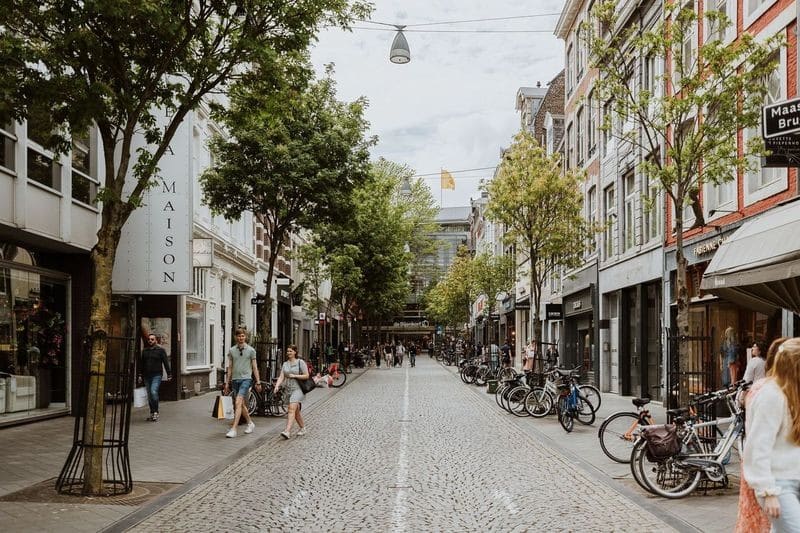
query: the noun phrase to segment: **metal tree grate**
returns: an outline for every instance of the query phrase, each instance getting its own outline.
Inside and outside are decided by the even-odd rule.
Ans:
[[[133,487],[128,446],[134,370],[133,351],[134,339],[129,337],[107,337],[107,351],[106,370],[103,375],[93,374],[88,370],[91,359],[91,342],[88,337],[84,343],[84,355],[81,361],[79,403],[77,407],[72,448],[56,482],[56,489],[60,494],[88,495],[85,479],[85,461],[87,453],[100,448],[103,456],[103,496],[112,496],[131,493]],[[103,385],[102,396],[105,400],[104,438],[102,444],[88,444],[85,438],[94,421],[87,421],[87,405],[92,374],[100,377],[96,382]]]

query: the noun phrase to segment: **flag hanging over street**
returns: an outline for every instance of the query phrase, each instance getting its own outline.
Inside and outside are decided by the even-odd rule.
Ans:
[[[455,182],[454,178],[452,174],[446,170],[442,169],[441,172],[441,189],[448,189],[455,190]]]

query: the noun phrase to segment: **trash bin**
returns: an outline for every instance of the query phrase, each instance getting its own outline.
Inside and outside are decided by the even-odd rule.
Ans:
[[[491,394],[495,394],[497,390],[498,386],[498,380],[488,380],[487,383],[487,393]]]

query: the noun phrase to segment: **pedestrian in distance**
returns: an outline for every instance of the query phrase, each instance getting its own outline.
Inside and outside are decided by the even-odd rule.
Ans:
[[[382,353],[382,349],[380,343],[377,343],[374,350],[375,363],[377,368],[380,368],[381,364],[381,359],[383,355]]]
[[[402,342],[398,342],[395,348],[395,365],[401,367],[403,366],[404,357],[405,353],[405,347]]]
[[[391,368],[393,364],[393,352],[391,343],[386,343],[383,348],[383,352],[386,363],[387,369]]]
[[[156,334],[150,333],[147,337],[147,345],[141,352],[139,371],[139,380],[144,382],[148,399],[150,414],[146,420],[156,422],[159,420],[159,392],[162,379],[162,365],[167,374],[166,381],[171,381],[172,375],[169,359],[164,348],[158,345],[158,340]]]
[[[738,356],[738,345],[734,328],[730,326],[724,330],[723,339],[720,348],[722,379],[723,386],[727,386],[736,382],[738,378],[737,364]]]
[[[791,338],[780,345],[759,391],[749,402],[743,468],[744,478],[753,489],[760,505],[769,518],[774,532],[800,532],[800,338]]]
[[[742,379],[747,382],[755,382],[766,377],[766,369],[765,367],[767,352],[765,344],[761,341],[756,341],[751,348],[751,356],[748,362]]]
[[[412,341],[409,346],[408,349],[410,364],[411,367],[415,367],[416,358],[417,352],[417,348],[416,344]]]
[[[246,331],[242,328],[238,328],[235,333],[236,343],[228,352],[228,361],[223,392],[228,395],[229,390],[233,391],[235,406],[233,424],[226,434],[227,438],[235,438],[237,434],[237,428],[240,420],[243,415],[248,427],[243,431],[247,434],[253,433],[255,426],[244,403],[253,384],[253,376],[255,376],[256,390],[260,392],[261,386],[255,348],[246,343]]]
[[[306,427],[301,413],[302,403],[305,396],[297,380],[304,380],[309,378],[309,371],[306,362],[297,357],[297,347],[294,345],[289,345],[286,350],[286,354],[287,360],[283,363],[280,375],[275,385],[274,391],[276,394],[281,385],[286,383],[286,389],[289,396],[289,402],[286,426],[285,430],[279,435],[285,439],[291,438],[291,430],[295,421],[300,428],[296,435],[301,436],[306,435]]]

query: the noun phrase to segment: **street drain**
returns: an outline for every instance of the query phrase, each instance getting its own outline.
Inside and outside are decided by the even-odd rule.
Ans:
[[[394,489],[409,489],[413,488],[409,485],[393,485],[395,486],[390,486],[387,488]]]
[[[0,496],[0,501],[15,502],[105,505],[116,505],[139,506],[182,485],[178,483],[144,482],[134,482],[133,489],[131,493],[111,496],[89,496],[60,494],[55,487],[55,478],[53,478],[9,494]]]

